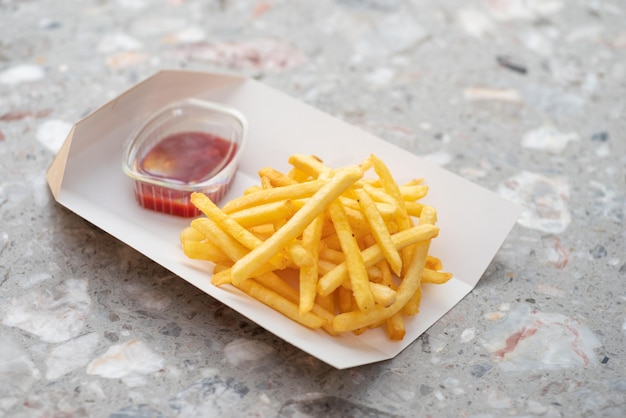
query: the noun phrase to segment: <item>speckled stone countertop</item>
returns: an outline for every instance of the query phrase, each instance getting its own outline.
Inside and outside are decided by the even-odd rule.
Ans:
[[[233,0],[0,0],[0,417],[437,417],[441,416],[484,417],[621,417],[626,415],[626,183],[626,4],[620,0],[413,0],[255,1]],[[522,215],[476,288],[462,301],[394,360],[338,371],[290,346],[54,202],[43,175],[73,123],[132,85],[162,68],[226,70],[254,77],[275,88],[428,159],[523,206]]]

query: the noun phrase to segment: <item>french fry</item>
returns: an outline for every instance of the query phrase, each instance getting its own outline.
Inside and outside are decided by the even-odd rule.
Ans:
[[[366,219],[369,224],[373,236],[380,247],[393,272],[399,276],[401,273],[402,262],[400,254],[393,244],[389,231],[373,200],[365,189],[355,189],[354,192],[357,197]]]
[[[262,285],[253,279],[250,279],[235,285],[236,287],[263,303],[288,317],[293,320],[311,329],[320,329],[325,323],[324,319],[310,312],[301,314],[297,305],[273,291]]]
[[[218,263],[214,265],[214,268],[213,273],[215,274],[223,272],[221,271],[229,270],[232,266],[232,262],[227,262],[229,261],[222,263]]]
[[[211,283],[216,286],[219,286],[227,284],[232,284],[231,269],[229,268],[216,268],[221,265],[217,265],[213,275],[211,278]]]
[[[440,259],[436,257],[429,255],[426,260],[426,268],[438,271],[443,269],[443,265]]]
[[[368,276],[369,281],[371,282],[378,283],[382,278],[382,273],[380,269],[379,269],[377,265],[372,265],[374,266],[369,267],[366,269]]]
[[[261,188],[264,190],[273,189],[274,187],[272,184],[270,179],[266,176],[262,176],[260,177],[261,181]]]
[[[323,276],[324,275],[328,273],[337,267],[337,264],[334,263],[328,260],[322,259],[318,259],[318,274]],[[328,296],[328,294],[326,295],[322,295],[324,296]]]
[[[381,271],[381,278],[380,283],[385,285],[385,286],[396,289],[395,283],[393,281],[393,276],[391,270],[391,269],[388,263],[382,260],[380,261],[379,261],[377,265],[378,265]]]
[[[391,306],[395,301],[397,296],[397,292],[386,285],[373,282],[370,282],[369,285],[374,298],[377,304],[386,307]]]
[[[220,263],[233,260],[225,254],[220,248],[208,240],[200,241],[183,240],[181,243],[183,250],[188,257],[193,259],[211,261],[215,263]]]
[[[263,189],[261,185],[254,185],[249,187],[244,190],[243,195],[245,195],[257,192]]]
[[[404,324],[404,320],[402,314],[397,313],[386,319],[387,334],[391,340],[399,341],[403,339],[406,334],[406,329]]]
[[[320,244],[323,226],[323,214],[320,214],[303,231],[302,242],[304,249],[308,251],[312,259],[312,264],[301,267],[300,272],[299,283],[300,287],[299,292],[299,303],[300,313],[304,313],[310,311],[313,307],[315,301],[317,284],[319,273],[319,260]]]
[[[319,295],[316,295],[315,302],[316,302],[314,306],[318,305],[326,311],[334,313],[336,309],[335,297],[334,293],[326,297],[323,297]],[[337,334],[332,327],[332,322],[334,315],[329,320],[329,325],[328,329],[332,329],[333,332],[330,334]]]
[[[405,200],[405,205],[407,212],[408,215],[414,217],[419,218],[422,209],[424,205],[420,203],[414,202],[406,202]]]
[[[258,238],[263,241],[270,237],[275,231],[275,225],[270,223],[249,227],[250,232],[254,234]]]
[[[374,202],[375,205],[382,218],[387,221],[392,220],[395,215],[396,210],[396,206],[388,203],[378,202]],[[346,209],[351,209],[356,211],[360,211],[362,210],[357,200],[352,198],[346,197],[339,198]]]
[[[190,241],[201,241],[206,239],[206,238],[201,232],[194,228],[190,226],[186,226],[181,232],[180,237],[181,242]]]
[[[340,311],[344,312],[348,311],[352,311],[356,306],[356,302],[355,302],[353,294],[351,290],[343,287],[339,287],[336,292],[337,292],[338,306]]]
[[[332,248],[326,247],[319,250],[319,258],[331,262],[335,264],[339,264],[345,261],[345,256],[340,250],[336,250]]]
[[[305,267],[309,267],[313,265],[314,261],[312,254],[308,250],[304,248],[302,244],[296,240],[294,240],[286,246],[287,251],[292,261],[297,267],[301,268]]]
[[[268,272],[255,277],[255,280],[264,286],[280,295],[282,297],[297,305],[299,300],[299,295],[297,291],[276,274],[272,272]],[[330,312],[334,312],[333,306],[323,306],[322,304],[315,302],[309,311],[321,318],[326,322],[322,326],[325,330],[331,334],[335,334],[331,326],[334,315]],[[307,312],[300,312],[300,315],[304,315]]]
[[[379,177],[383,188],[395,201],[398,206],[398,209],[396,213],[396,221],[400,230],[404,230],[410,228],[412,224],[406,208],[405,200],[402,196],[399,186],[395,181],[390,171],[383,161],[374,155],[370,155],[370,161],[371,159],[375,171]],[[408,246],[402,250],[403,265],[407,265],[409,259],[411,259],[412,253],[412,247]]]
[[[375,187],[371,184],[365,183],[363,187],[373,199],[375,201],[380,203],[384,203],[392,207],[394,212],[397,210],[397,204],[396,200],[381,188],[379,187]]]
[[[316,178],[322,173],[330,169],[318,158],[313,156],[303,155],[293,155],[289,157],[288,162],[296,168],[301,171],[307,173],[310,177]]]
[[[294,167],[286,174],[288,177],[294,180],[299,183],[305,182],[311,180],[311,177],[305,172],[295,167]]]
[[[407,316],[412,316],[418,314],[422,296],[421,287],[418,287],[413,295],[409,300],[402,308],[402,313]]]
[[[232,200],[223,206],[222,210],[228,214],[233,212],[265,203],[277,202],[281,200],[296,199],[310,197],[329,181],[325,179],[315,179],[307,182],[269,189],[261,189],[251,193],[245,194]]]
[[[452,278],[452,274],[448,272],[436,271],[425,267],[422,281],[423,283],[442,284],[446,283],[448,281]]]
[[[400,193],[402,197],[405,201],[414,201],[425,197],[428,191],[428,186],[422,185],[416,184],[418,185],[406,185],[400,186]]]
[[[269,167],[265,167],[259,171],[259,177],[268,179],[269,182],[272,187],[281,187],[298,183],[297,181],[284,174],[273,168]]]
[[[351,228],[346,214],[341,202],[338,200],[331,203],[328,209],[330,217],[334,225],[342,249],[345,256],[345,260],[344,264],[350,279],[353,294],[357,304],[362,311],[368,311],[374,307],[374,299],[369,286],[369,280],[366,266],[364,262],[359,248]]]

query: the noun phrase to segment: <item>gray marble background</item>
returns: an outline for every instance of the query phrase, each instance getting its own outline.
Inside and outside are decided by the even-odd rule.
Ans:
[[[255,1],[233,0],[0,0],[0,417],[433,417],[620,417],[626,415],[626,229],[623,222],[626,205],[626,4],[621,0],[413,0]],[[44,173],[73,123],[129,87],[163,67],[231,71],[247,75],[363,129],[523,205],[524,213],[474,291],[394,360],[338,372],[280,340],[55,203],[46,186]]]

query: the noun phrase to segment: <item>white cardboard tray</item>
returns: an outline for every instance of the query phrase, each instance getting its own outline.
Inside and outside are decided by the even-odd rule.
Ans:
[[[234,75],[172,70],[163,70],[138,84],[76,123],[48,170],[47,179],[53,195],[59,203],[281,338],[326,363],[340,369],[357,366],[393,358],[409,345],[473,289],[519,216],[519,207],[495,194],[385,141],[334,118],[254,80]],[[358,336],[349,333],[334,338],[323,331],[310,331],[228,286],[218,288],[210,284],[210,267],[207,263],[188,259],[180,248],[179,233],[191,221],[142,209],[135,201],[132,181],[121,170],[123,144],[133,129],[148,115],[165,104],[189,96],[199,97],[222,103],[239,110],[247,116],[251,127],[249,140],[235,181],[225,201],[241,194],[244,188],[257,183],[257,171],[265,165],[288,171],[287,158],[292,154],[314,154],[333,168],[360,162],[372,152],[386,162],[398,182],[424,177],[430,191],[425,201],[437,209],[440,234],[432,243],[430,253],[442,259],[445,270],[454,272],[454,278],[444,285],[425,285],[420,313],[406,322],[407,334],[402,342],[389,341],[382,330],[370,330]]]

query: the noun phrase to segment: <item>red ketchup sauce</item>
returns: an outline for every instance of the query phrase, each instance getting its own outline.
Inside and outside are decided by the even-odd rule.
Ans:
[[[237,145],[220,137],[205,132],[184,132],[169,135],[152,148],[139,162],[139,171],[152,177],[187,184],[193,184],[207,179],[216,174],[231,161],[237,151]],[[161,212],[184,217],[192,217],[201,214],[190,201],[190,192],[177,190],[145,183],[136,183],[135,191],[137,199],[143,207]],[[226,189],[227,185],[222,186]]]

